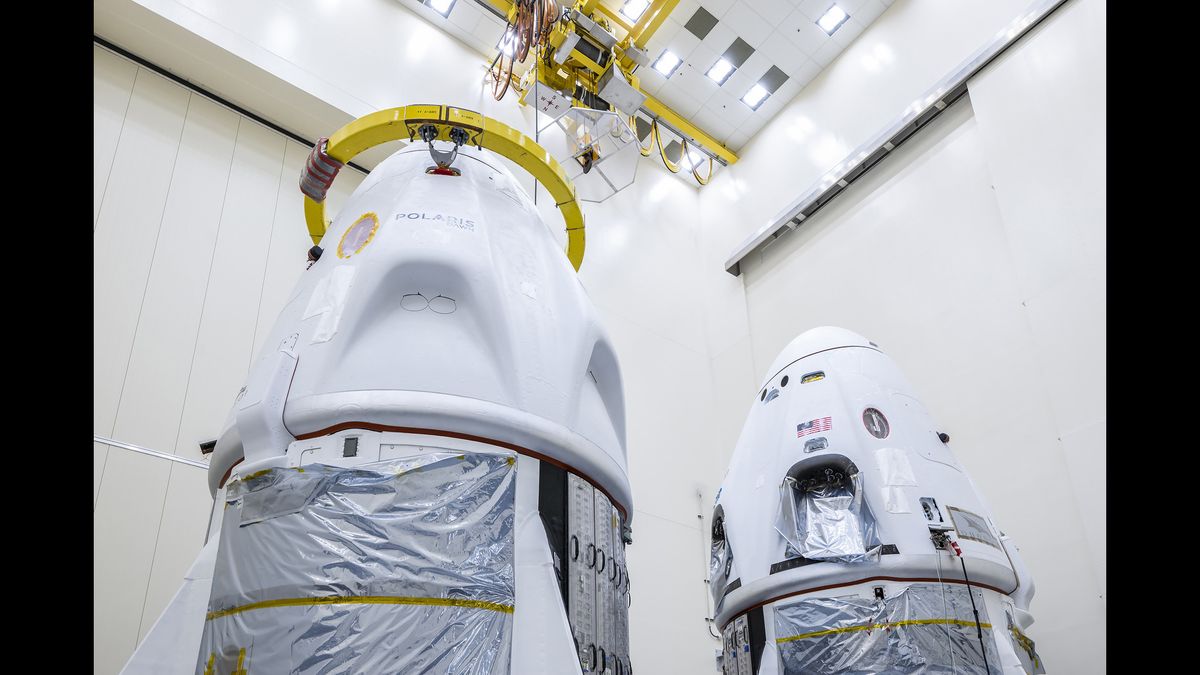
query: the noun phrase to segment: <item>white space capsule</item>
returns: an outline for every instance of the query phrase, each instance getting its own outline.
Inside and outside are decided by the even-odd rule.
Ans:
[[[1025,630],[1033,621],[1028,609],[1035,587],[1012,542],[998,529],[985,502],[893,361],[867,339],[841,328],[823,327],[807,331],[792,341],[774,361],[748,416],[717,499],[713,519],[711,586],[723,646],[718,666],[726,675],[825,674],[995,673],[1012,674],[1045,672]]]
[[[220,527],[159,626],[192,640],[190,653],[175,653],[192,672],[313,673],[629,673],[625,543],[630,540],[631,490],[627,473],[623,387],[615,353],[571,265],[518,182],[487,154],[463,148],[455,165],[462,175],[431,175],[427,149],[413,146],[390,157],[370,173],[341,210],[322,241],[323,254],[302,276],[256,359],[212,455],[210,474]],[[148,647],[126,672],[170,672],[144,666],[155,658]],[[206,589],[205,565],[211,566],[211,589]]]

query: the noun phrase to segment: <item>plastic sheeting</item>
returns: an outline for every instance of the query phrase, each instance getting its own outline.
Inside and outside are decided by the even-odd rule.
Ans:
[[[846,562],[877,561],[881,546],[876,534],[875,521],[863,500],[862,473],[857,473],[830,480],[799,482],[788,476],[780,486],[780,506],[775,528],[788,542],[787,557],[802,556],[807,559]]]
[[[230,485],[209,606],[196,672],[311,673],[428,673],[466,675],[509,672],[514,598],[515,459],[514,455],[429,451],[415,456],[350,467],[318,465],[264,470]]]
[[[729,575],[731,571],[733,559],[732,550],[729,546],[727,539],[712,537],[711,544],[709,568],[710,588],[715,606],[719,606],[724,596],[725,589],[730,580]]]
[[[1006,608],[1006,628],[1012,643],[1013,650],[1019,660],[1024,671],[1030,675],[1044,675],[1046,671],[1039,656],[1036,651],[1034,641],[1024,634],[1016,624],[1010,612]]]
[[[987,668],[977,630],[968,589],[960,584],[921,584],[912,584],[894,596],[883,600],[861,598],[857,596],[812,598],[774,607],[775,630],[780,662],[780,671],[786,675],[917,675],[948,674],[965,675],[1000,674],[1000,663],[981,593],[973,589],[987,653]]]

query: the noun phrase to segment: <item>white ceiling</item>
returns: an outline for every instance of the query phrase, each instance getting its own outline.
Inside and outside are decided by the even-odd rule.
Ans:
[[[851,17],[829,37],[815,22],[834,4],[835,0],[682,0],[647,45],[652,60],[668,48],[684,61],[668,80],[649,67],[637,71],[643,88],[734,151],[740,150],[749,140],[895,0],[836,0],[837,4]],[[704,75],[737,37],[756,49],[741,67],[720,86]],[[789,77],[755,112],[739,100],[774,64]],[[683,27],[701,5],[719,21],[702,40]]]
[[[684,61],[668,79],[651,68],[638,68],[642,88],[732,150],[737,152],[895,0],[682,0],[646,45],[652,62],[667,48]],[[505,24],[473,0],[457,0],[447,20],[417,0],[398,0],[424,18],[492,59]],[[704,75],[738,37],[754,48],[754,53],[720,86]],[[754,111],[739,100],[774,65],[788,75],[787,80]],[[851,17],[830,36],[815,23],[835,2]],[[701,6],[718,20],[702,40],[684,27]],[[624,0],[603,0],[608,7],[619,8]]]
[[[497,52],[496,46],[503,34],[505,22],[479,5],[475,0],[456,0],[447,19],[418,0],[397,0],[423,18],[454,36],[486,57],[488,64]]]

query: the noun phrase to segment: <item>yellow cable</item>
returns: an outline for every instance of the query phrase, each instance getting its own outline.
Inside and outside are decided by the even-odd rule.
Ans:
[[[713,170],[713,160],[711,156],[708,157],[708,173],[706,177],[702,179],[696,169],[696,165],[692,167],[692,174],[696,181],[702,186],[707,185],[712,176]]]
[[[636,116],[630,116],[630,125],[634,132],[634,139],[638,146],[641,156],[645,157],[649,157],[654,148],[654,140],[653,136],[655,127],[652,124],[650,134],[651,138],[648,147],[642,147],[640,142],[636,136]]]
[[[680,169],[679,165],[671,163],[665,155],[661,139],[661,135],[658,131],[656,120],[652,126],[652,132],[654,135],[661,159],[670,172],[674,173],[678,173]]]

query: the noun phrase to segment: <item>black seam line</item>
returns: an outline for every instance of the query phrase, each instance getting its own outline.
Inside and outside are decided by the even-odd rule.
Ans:
[[[882,354],[881,350],[874,347],[858,345],[842,345],[844,346],[833,347],[810,353],[798,358],[784,366],[767,378],[767,384],[771,381],[778,375],[788,368],[801,360],[820,353],[837,349],[854,348],[861,348],[876,351]]]
[[[310,148],[315,147],[315,143],[234,103],[141,57],[118,46],[99,36],[94,33],[93,38],[95,43],[187,88],[268,128]],[[352,162],[347,162],[346,165],[355,169],[366,175],[370,172],[363,167]]]

